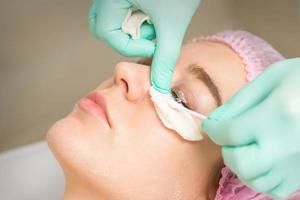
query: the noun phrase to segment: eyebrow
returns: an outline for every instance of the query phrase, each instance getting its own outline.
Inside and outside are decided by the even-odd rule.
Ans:
[[[219,89],[216,85],[211,77],[206,71],[206,70],[198,65],[192,64],[193,65],[189,65],[188,70],[191,74],[196,76],[196,78],[204,83],[213,97],[217,106],[220,106],[222,103],[222,99],[220,94]]]
[[[196,64],[191,64],[190,66],[189,64],[187,71],[196,76],[197,79],[204,83],[207,88],[214,99],[215,100],[215,104],[218,106],[222,105],[222,99],[220,94],[219,89],[216,85],[211,77],[206,71],[204,68]],[[152,59],[150,58],[144,58],[137,61],[138,64],[148,65],[151,66]]]

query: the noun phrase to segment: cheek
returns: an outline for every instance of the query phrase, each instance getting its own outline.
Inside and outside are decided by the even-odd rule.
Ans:
[[[126,134],[128,135],[123,137],[120,135],[115,137],[114,144],[115,144],[112,155],[112,173],[114,176],[110,177],[109,183],[120,190],[126,190],[129,188],[139,188],[144,185],[161,185],[165,190],[169,186],[171,187],[175,181],[176,176],[182,159],[180,144],[176,134],[168,130],[159,124],[149,121],[142,126],[135,126],[131,131]]]
[[[114,166],[116,174],[123,174],[125,183],[130,177],[131,181],[134,177],[137,179],[141,178],[145,181],[147,179],[151,179],[151,177],[166,176],[169,174],[173,174],[180,159],[179,155],[185,142],[178,135],[178,134],[164,127],[157,116],[155,112],[149,112],[149,108],[139,116],[135,116],[129,126],[123,128],[121,132],[116,132],[114,138]],[[143,182],[143,180],[137,180],[130,182]]]

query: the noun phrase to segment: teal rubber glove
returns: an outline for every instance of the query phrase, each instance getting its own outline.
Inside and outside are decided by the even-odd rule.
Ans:
[[[225,163],[244,183],[257,192],[262,192],[270,195],[276,198],[282,199],[300,188],[300,83],[300,58],[296,58],[278,62],[270,66],[256,79],[243,88],[232,98],[226,103],[208,115],[208,119],[202,121],[202,127],[214,142],[222,146],[222,153]]]
[[[151,83],[155,89],[162,93],[169,93],[171,85],[172,77],[175,65],[178,58],[185,33],[192,18],[200,3],[200,0],[120,0],[94,0],[90,10],[89,19],[90,30],[93,35],[104,40],[114,49],[126,56],[130,56],[153,57],[151,69]],[[133,7],[142,10],[145,14],[149,16],[153,24],[152,29],[150,25],[142,27],[141,32],[142,37],[139,39],[132,39],[126,34],[122,32],[121,27],[129,8]],[[156,39],[156,44],[151,40]]]

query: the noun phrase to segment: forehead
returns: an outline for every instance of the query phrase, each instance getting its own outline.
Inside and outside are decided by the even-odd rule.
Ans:
[[[224,101],[231,97],[238,89],[246,83],[245,67],[240,57],[230,47],[225,44],[219,42],[205,41],[199,41],[201,42],[185,44],[182,48],[180,56],[177,62],[173,78],[173,82],[178,81],[186,77],[187,70],[190,65],[197,65],[205,70],[210,76],[212,78],[219,89]]]

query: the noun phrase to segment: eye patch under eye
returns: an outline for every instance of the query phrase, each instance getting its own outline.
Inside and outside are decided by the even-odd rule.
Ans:
[[[181,104],[175,101],[171,94],[163,94],[157,91],[152,87],[151,87],[149,92],[157,113],[160,119],[164,125],[168,128],[176,131],[180,136],[186,140],[191,141],[198,141],[202,139],[203,131],[201,127],[201,120],[207,118],[206,116],[193,111],[186,108]]]

